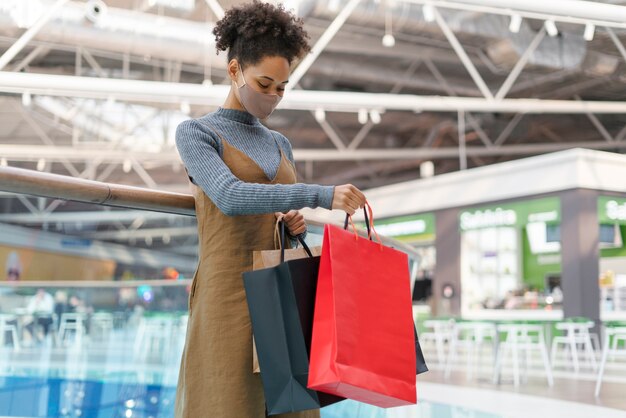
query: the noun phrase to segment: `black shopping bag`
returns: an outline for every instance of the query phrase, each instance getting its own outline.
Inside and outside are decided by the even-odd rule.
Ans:
[[[429,371],[428,367],[427,367],[423,353],[420,345],[416,328],[414,327],[415,342],[416,358],[416,374],[418,375],[423,373]]]
[[[269,415],[319,408],[339,401],[343,398],[317,392],[307,388],[311,334],[320,257],[309,257],[285,262],[282,252],[279,266],[243,273],[243,278],[263,384],[267,411]],[[285,250],[284,225],[281,221],[281,249]],[[299,239],[310,256],[310,251],[302,239]]]

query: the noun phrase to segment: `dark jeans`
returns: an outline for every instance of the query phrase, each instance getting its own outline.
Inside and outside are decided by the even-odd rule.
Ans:
[[[43,316],[35,316],[34,320],[27,325],[26,324],[26,328],[33,337],[34,340],[36,338],[35,325],[36,325],[42,328],[44,336],[45,338],[48,334],[51,326],[53,322],[52,316]]]

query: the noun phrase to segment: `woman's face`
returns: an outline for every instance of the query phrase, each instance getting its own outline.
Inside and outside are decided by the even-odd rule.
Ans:
[[[289,62],[283,57],[275,56],[266,57],[254,65],[248,65],[242,72],[238,61],[234,58],[229,64],[229,74],[231,78],[237,86],[242,87],[245,78],[245,83],[260,93],[269,94],[274,94],[282,97],[283,96],[290,72]]]

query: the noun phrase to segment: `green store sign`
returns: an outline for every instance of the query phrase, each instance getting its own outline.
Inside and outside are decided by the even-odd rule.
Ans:
[[[530,223],[541,222],[553,224],[560,222],[560,199],[556,197],[537,199],[521,202],[509,203],[486,207],[468,209],[461,212],[459,216],[459,222],[461,231],[473,230],[486,228],[510,226],[511,227],[523,227]]]
[[[380,235],[393,238],[405,242],[434,240],[435,236],[435,215],[432,213],[425,213],[425,214],[397,217],[379,220],[375,220],[374,225],[376,230]],[[357,224],[361,228],[365,229],[365,223],[363,222]]]
[[[599,223],[604,224],[626,224],[626,198],[619,198],[607,196],[600,196],[598,199],[598,213]]]

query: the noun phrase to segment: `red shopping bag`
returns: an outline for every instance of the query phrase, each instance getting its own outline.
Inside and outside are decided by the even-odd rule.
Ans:
[[[406,254],[332,225],[325,225],[313,325],[308,388],[383,407],[416,404],[416,358],[408,263],[408,258]]]

